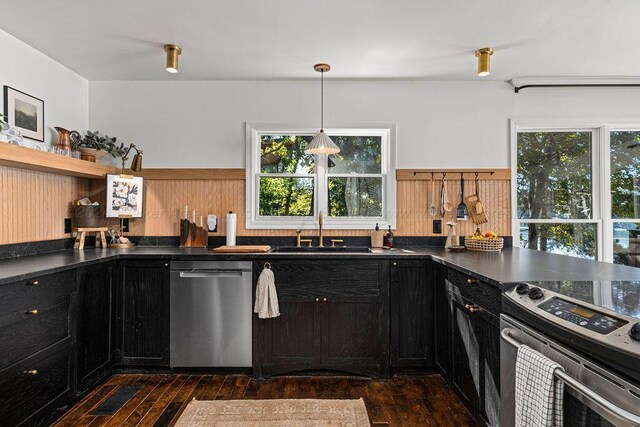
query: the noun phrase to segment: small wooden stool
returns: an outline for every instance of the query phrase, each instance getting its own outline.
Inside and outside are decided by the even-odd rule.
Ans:
[[[84,249],[86,233],[95,233],[96,237],[96,243],[95,247],[98,248],[102,245],[102,248],[107,248],[105,233],[108,229],[108,227],[97,227],[93,228],[76,228],[77,234],[74,245],[74,249]]]

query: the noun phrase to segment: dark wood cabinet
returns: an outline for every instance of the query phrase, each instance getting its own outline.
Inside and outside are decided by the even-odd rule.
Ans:
[[[303,370],[337,370],[378,377],[388,377],[389,338],[388,321],[388,263],[383,261],[355,260],[279,260],[269,260],[275,277],[281,315],[274,319],[259,319],[254,316],[254,375],[259,377]],[[257,262],[254,266],[255,281],[264,266]]]
[[[78,295],[79,304],[77,328],[77,383],[80,391],[86,390],[109,375],[113,352],[112,339],[112,333],[114,314],[113,299],[115,272],[115,263],[107,263],[81,268],[78,273],[79,280]]]
[[[434,363],[434,288],[433,280],[426,262],[419,260],[398,260],[391,262],[390,273],[390,307],[391,319],[390,323],[391,365],[395,367],[431,367]]]
[[[446,380],[450,380],[450,376],[452,371],[452,362],[453,358],[452,349],[452,325],[453,321],[452,312],[452,305],[447,286],[447,269],[440,265],[433,263],[433,267],[434,309],[435,343],[435,364],[440,370],[443,376]]]
[[[447,280],[447,285],[452,311],[452,363],[450,373],[450,382],[461,399],[477,419],[488,425],[497,425],[499,418],[499,394],[500,374],[499,369],[500,361],[499,346],[500,342],[499,311],[501,294],[498,288],[453,270],[449,270]]]
[[[151,261],[121,261],[119,269],[118,300],[118,328],[117,339],[121,356],[121,364],[131,366],[136,365],[169,366],[169,263],[161,260]]]

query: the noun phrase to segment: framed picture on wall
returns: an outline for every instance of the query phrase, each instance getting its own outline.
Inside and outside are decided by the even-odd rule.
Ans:
[[[39,141],[44,142],[44,101],[20,91],[5,85],[4,88],[4,113],[10,126],[19,130],[24,137]]]
[[[142,177],[137,177],[125,176],[117,174],[107,174],[106,179],[106,208],[105,210],[107,218],[115,218],[124,217],[141,218],[143,215],[143,187],[144,183]]]

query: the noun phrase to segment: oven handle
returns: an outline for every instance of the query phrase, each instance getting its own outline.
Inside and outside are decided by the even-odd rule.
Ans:
[[[555,376],[562,380],[572,388],[583,395],[620,418],[635,425],[640,426],[640,416],[636,415],[621,408],[595,392],[574,378],[570,376],[563,370],[557,369],[554,373]],[[516,340],[510,333],[513,329],[506,328],[501,331],[501,338],[506,342],[517,348],[519,348],[523,344]]]

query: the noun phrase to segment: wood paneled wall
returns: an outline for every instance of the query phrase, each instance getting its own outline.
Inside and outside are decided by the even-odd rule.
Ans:
[[[16,243],[64,238],[71,236],[64,233],[64,218],[68,218],[71,214],[72,202],[88,193],[89,185],[89,179],[79,178],[0,166],[0,244]]]
[[[0,194],[2,198],[0,213],[0,244],[24,242],[70,237],[63,233],[63,218],[70,217],[71,202],[86,195],[102,203],[104,199],[104,181],[84,179],[4,167],[0,167]],[[236,173],[223,174],[208,174],[209,179],[201,179],[201,174],[172,179],[162,176],[149,175],[145,181],[145,197],[144,218],[131,220],[131,235],[170,236],[179,235],[178,220],[183,214],[184,203],[188,203],[190,211],[195,208],[199,214],[214,213],[219,217],[218,232],[210,235],[225,236],[225,214],[230,210],[238,213],[238,236],[294,236],[294,230],[261,230],[245,228],[245,181]],[[427,215],[431,188],[428,175],[414,176],[407,170],[399,170],[397,174],[397,236],[432,236],[432,218]],[[489,222],[481,226],[482,231],[492,230],[501,235],[511,235],[510,181],[504,169],[501,174],[480,182],[480,196],[488,215]],[[460,201],[459,178],[454,176],[447,186],[453,209],[444,219],[444,223],[455,218],[455,208]],[[326,235],[356,236],[369,234],[369,230],[327,230]],[[458,229],[459,235],[472,234],[476,227],[469,221],[459,222]],[[465,174],[466,196],[474,191],[472,177]],[[438,206],[439,185],[436,185],[436,202]],[[443,236],[447,228],[443,223]]]

